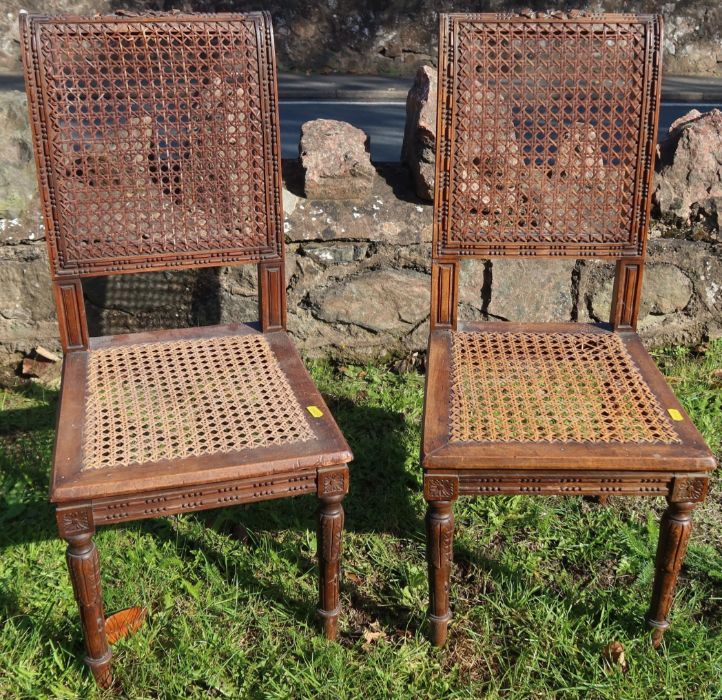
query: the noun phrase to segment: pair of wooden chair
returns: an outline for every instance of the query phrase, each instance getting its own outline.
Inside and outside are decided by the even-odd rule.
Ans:
[[[264,13],[244,14],[21,18],[23,55],[53,284],[65,357],[51,493],[82,621],[88,664],[101,687],[112,684],[95,534],[96,526],[313,492],[318,494],[319,611],[327,638],[336,638],[339,609],[339,556],[351,453],[286,332],[284,249],[276,71],[270,18]],[[427,514],[432,641],[443,644],[448,624],[454,502],[459,495],[533,494],[666,495],[670,503],[662,525],[650,622],[660,643],[690,528],[690,511],[704,496],[714,459],[634,334],[642,281],[659,95],[661,25],[656,17],[625,15],[481,15],[444,15],[440,31],[438,132],[431,318],[422,457]],[[81,279],[99,275],[251,263],[258,265],[259,323],[89,338]],[[460,259],[499,256],[614,258],[618,263],[611,328],[574,324],[459,323],[456,311]]]

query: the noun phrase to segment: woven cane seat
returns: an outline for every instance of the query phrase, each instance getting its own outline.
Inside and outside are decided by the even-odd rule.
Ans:
[[[461,332],[452,334],[452,367],[450,429],[452,442],[575,442],[579,441],[604,442],[679,443],[669,417],[646,385],[618,335],[607,334],[537,333],[485,333]]]
[[[582,453],[596,455],[604,462],[610,459],[621,460],[629,448],[635,455],[674,454],[696,432],[635,336],[628,338],[590,326],[572,324],[550,327],[489,323],[453,331],[434,332],[430,346],[429,373],[444,365],[448,377],[444,389],[448,401],[434,404],[447,407],[445,416],[435,415],[436,407],[427,412],[425,428],[425,456],[431,466],[446,454],[465,455],[469,466],[492,461],[506,454],[531,454],[530,460],[556,453],[555,464]]]
[[[62,465],[62,444],[78,445],[56,477],[56,489],[83,487],[108,489],[112,480],[140,485],[147,473],[165,469],[168,485],[184,480],[187,473],[202,474],[209,480],[215,479],[214,468],[223,469],[223,479],[240,471],[245,475],[338,463],[349,456],[348,449],[288,336],[283,332],[263,334],[243,325],[201,329],[192,329],[96,339],[88,352],[67,354],[68,374],[83,388],[83,399],[75,417],[67,413],[59,422],[58,461]],[[75,429],[81,424],[79,441]]]
[[[95,469],[249,449],[315,440],[306,415],[263,335],[247,335],[135,344],[90,351],[88,361],[86,418],[83,438],[83,469]]]

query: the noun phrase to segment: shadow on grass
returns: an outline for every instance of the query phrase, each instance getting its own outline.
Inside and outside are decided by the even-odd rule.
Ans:
[[[57,400],[57,392],[44,390],[36,385],[30,384],[15,387],[12,392],[28,399],[43,400],[41,405],[2,410],[0,426],[0,502],[0,549],[19,544],[44,541],[57,536],[54,519],[54,509],[48,499],[49,478]]]
[[[412,500],[420,491],[420,469],[405,469],[410,442],[415,438],[401,413],[355,403],[349,399],[335,397],[327,401],[356,458],[351,464],[350,492],[344,502],[346,531],[361,533],[389,533],[399,537],[423,538],[423,504]],[[0,500],[0,547],[57,538],[53,507],[46,497],[49,474],[51,432],[55,421],[55,400],[48,405],[4,411],[2,433],[7,439],[0,453],[6,484],[23,483],[24,489],[19,498]],[[268,540],[278,556],[301,571],[317,576],[315,559],[301,549],[295,553],[273,543],[273,532],[315,530],[316,499],[311,495],[199,512],[192,515],[205,526],[230,537],[238,524],[252,533],[269,533]],[[192,536],[179,534],[168,519],[138,522],[138,527],[158,538],[177,541],[180,552],[200,550],[225,578],[254,590],[259,586],[252,565],[238,561],[228,561],[221,552]],[[464,567],[472,563],[483,571],[483,578],[493,580],[505,578],[520,586],[528,584],[527,573],[520,567],[509,567],[457,541],[455,549],[454,585],[460,585]],[[353,606],[360,614],[376,619],[386,626],[400,626],[409,614],[402,606],[381,608],[347,579],[343,586]],[[267,585],[263,587],[263,596],[282,606],[301,622],[313,624],[316,605],[290,594],[281,586]],[[640,633],[643,622],[629,611],[618,610],[614,621],[632,635]],[[567,593],[570,605],[569,615],[588,618],[589,610],[581,609]],[[6,614],[13,614],[14,602],[0,599],[0,604]],[[25,389],[27,398],[39,398],[35,387]],[[466,580],[471,589],[481,591],[482,585]],[[52,639],[58,630],[46,630]]]
[[[515,565],[506,564],[462,542],[454,542],[454,562],[451,579],[451,588],[460,584],[466,589],[466,597],[471,592],[477,594],[480,600],[485,594],[485,586],[496,581],[505,581],[509,590],[536,590],[533,596],[541,606],[546,604],[545,598],[553,597],[568,621],[589,623],[590,618],[597,619],[610,609],[609,620],[631,638],[642,636],[649,631],[644,616],[652,595],[652,580],[646,589],[642,588],[637,606],[629,606],[630,589],[621,578],[596,596],[596,604],[590,607],[588,599],[579,601],[579,593],[589,585],[596,585],[593,578],[597,572],[591,565],[586,577],[582,571],[577,573],[584,581],[577,581],[576,585],[563,590],[552,581],[541,582],[533,578],[522,562]],[[598,642],[579,638],[578,646],[599,654]],[[632,590],[635,596],[640,594],[634,586]],[[649,562],[653,561],[654,553],[650,553]],[[602,504],[595,504],[595,507],[604,508]],[[575,498],[575,496],[566,496],[562,498]]]
[[[178,532],[167,518],[149,523],[144,521],[140,528],[156,537],[172,540],[176,545],[179,556],[190,561],[194,559],[192,552],[201,552],[206,560],[216,567],[226,581],[231,582],[235,581],[248,592],[260,590],[264,599],[282,607],[301,623],[313,624],[316,606],[299,597],[291,595],[282,586],[265,581],[262,586],[259,582],[256,569],[251,563],[238,558],[229,559],[221,552],[192,534]],[[269,538],[266,546],[272,548],[279,559],[283,559],[296,566],[303,572],[311,570],[318,576],[315,560],[305,556],[300,549],[293,555],[289,551]],[[253,543],[247,542],[245,546],[253,547]],[[239,509],[235,509],[237,518]]]
[[[423,524],[411,501],[412,493],[419,489],[419,478],[405,472],[404,432],[408,430],[402,413],[357,404],[347,399],[331,399],[329,404],[357,459],[351,465],[350,492],[344,502],[346,513],[345,531],[370,533],[391,532],[397,535],[420,535]],[[0,522],[3,526],[0,545],[9,546],[57,538],[53,506],[47,499],[51,453],[50,444],[41,450],[34,439],[42,432],[48,441],[55,421],[55,400],[49,405],[3,412],[3,434],[8,438],[0,450],[0,459],[7,484],[24,483],[23,493],[13,501],[0,504]],[[239,524],[252,533],[270,533],[271,547],[273,533],[280,530],[315,530],[316,499],[311,495],[198,512],[192,515],[206,526],[224,535],[232,535],[234,526]],[[251,589],[259,587],[252,565],[226,559],[222,553],[195,537],[178,533],[168,518],[137,523],[141,530],[161,539],[170,539],[178,544],[179,553],[198,550],[229,580],[237,581]],[[282,586],[263,586],[263,596],[281,605],[300,621],[311,623],[315,616],[315,606],[300,598],[291,596]],[[291,552],[279,545],[275,553],[300,570],[317,575],[315,559],[302,550]],[[356,605],[363,608],[370,605],[357,590],[352,596]],[[0,606],[9,614],[13,614],[16,603],[0,599]],[[54,639],[58,630],[47,630],[47,636]]]
[[[328,400],[330,408],[356,457],[351,464],[350,492],[344,501],[346,532],[375,533],[389,532],[403,536],[419,536],[424,524],[411,500],[412,493],[419,488],[419,481],[404,470],[405,456],[402,435],[406,428],[404,416],[399,413],[357,404],[347,399]],[[193,515],[206,526],[220,533],[230,535],[239,523],[248,531],[257,534],[286,530],[315,530],[317,499],[307,495],[229,508],[198,512]],[[179,534],[166,522],[151,525],[154,535],[179,541],[181,551],[200,549],[208,561],[212,562],[227,579],[245,582],[251,589],[258,586],[252,566],[245,567],[237,561],[229,562],[222,554],[193,537]],[[315,605],[291,596],[282,587],[270,585],[263,588],[263,595],[284,607],[300,621],[314,625]],[[301,570],[318,575],[316,559],[300,549],[296,553],[272,544],[278,557]],[[354,606],[362,610],[371,610],[373,606],[351,582],[345,581],[344,588],[351,596]],[[379,617],[379,610],[373,609],[373,618],[398,625],[398,616],[389,611]]]
[[[413,449],[416,434],[402,413],[357,403],[345,398],[329,397],[328,404],[356,457],[351,464],[350,492],[344,502],[347,532],[380,534],[388,533],[401,538],[423,539],[423,504],[420,498],[420,469],[409,465],[408,453]],[[0,547],[57,538],[53,509],[46,496],[56,401],[49,404],[3,412],[2,434],[7,438],[0,448],[5,484],[22,483],[21,493],[0,499]],[[268,534],[266,546],[274,548],[276,555],[301,572],[317,576],[315,558],[302,548],[295,552],[273,541],[275,531],[315,531],[316,498],[309,495],[228,508],[202,511],[192,515],[205,526],[225,536],[233,536],[236,526],[255,534]],[[528,585],[528,575],[524,568],[506,565],[457,540],[452,586],[464,586],[473,594],[483,596],[483,581],[508,580],[516,587]],[[168,519],[138,522],[139,529],[161,539],[176,541],[180,552],[201,551],[223,577],[255,591],[259,586],[252,564],[226,558],[221,551],[191,535],[180,535]],[[377,619],[387,627],[402,626],[418,616],[401,606],[379,606],[348,578],[343,586],[356,612],[364,618]],[[287,587],[270,584],[262,586],[263,596],[281,606],[302,623],[315,624],[315,602],[290,594]],[[624,605],[613,616],[615,623],[633,636],[643,632],[644,624],[638,615]],[[570,616],[580,620],[596,613],[578,605],[571,592],[565,592]],[[14,602],[0,599],[5,614],[13,614]],[[27,398],[41,398],[35,386],[24,389]],[[473,580],[463,572],[472,563],[479,581]],[[58,630],[46,630],[52,639]],[[608,605],[610,599],[606,597],[599,606]]]
[[[58,399],[58,391],[45,389],[38,385],[31,383],[25,383],[12,388],[12,393],[29,400],[43,401],[40,405],[18,408],[0,409],[0,438],[11,438],[18,434],[32,432],[54,428],[56,421],[56,410]]]

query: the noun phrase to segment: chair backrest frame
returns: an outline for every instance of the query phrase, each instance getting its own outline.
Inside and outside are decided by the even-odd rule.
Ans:
[[[440,15],[436,164],[432,261],[431,328],[456,328],[460,261],[465,258],[597,258],[617,260],[610,322],[616,330],[635,330],[638,316],[650,213],[653,167],[660,102],[662,18],[655,15],[588,13],[574,11],[545,13],[457,13]],[[614,183],[623,205],[609,195],[608,179]],[[538,101],[537,85],[545,97],[552,96],[548,104]],[[551,75],[552,65],[561,71]]]
[[[89,17],[20,15],[20,30],[30,117],[51,275],[64,351],[87,349],[89,342],[81,278],[96,276],[257,263],[259,290],[259,321],[264,332],[286,328],[282,191],[276,63],[271,20],[266,12],[251,13],[114,15]]]

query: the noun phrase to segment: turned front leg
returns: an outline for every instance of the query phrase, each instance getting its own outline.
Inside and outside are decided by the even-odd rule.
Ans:
[[[105,618],[102,594],[98,553],[93,540],[94,528],[91,509],[87,508],[72,510],[59,508],[57,514],[60,536],[68,542],[66,558],[74,593],[79,609],[87,656],[84,662],[89,666],[98,685],[103,688],[110,688],[112,681],[110,669],[111,653],[105,630]]]
[[[670,501],[668,507],[662,517],[655,566],[655,575],[652,599],[646,621],[652,629],[652,644],[658,648],[669,625],[668,616],[672,604],[679,573],[683,563],[692,527],[691,513],[695,505],[694,501],[674,502]]]
[[[453,501],[430,501],[426,517],[428,574],[429,580],[429,615],[432,645],[443,646],[446,641],[449,623],[451,616],[449,593],[451,569],[453,554],[453,534],[454,528]]]
[[[330,640],[336,640],[338,632],[338,618],[340,610],[340,559],[342,535],[344,522],[344,513],[342,502],[348,489],[348,469],[345,467],[328,470],[319,470],[318,483],[318,492],[320,503],[318,510],[317,545],[319,569],[319,607],[317,611],[323,625],[325,637]]]

